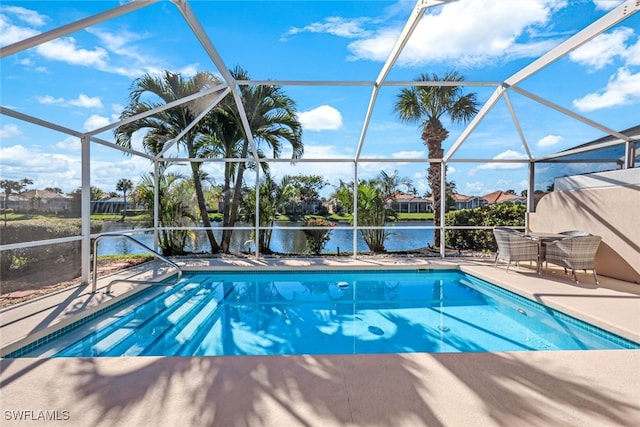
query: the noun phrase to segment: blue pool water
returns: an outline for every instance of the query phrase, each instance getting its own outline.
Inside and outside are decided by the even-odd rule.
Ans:
[[[215,355],[365,354],[370,353],[521,351],[640,348],[637,344],[608,333],[456,270],[435,270],[431,271],[339,271],[212,273],[185,273],[180,283],[173,287],[155,288],[141,296],[142,301],[128,309],[106,314],[104,319],[95,319],[100,325],[86,324],[33,352],[28,356],[79,357],[171,355],[176,356]]]

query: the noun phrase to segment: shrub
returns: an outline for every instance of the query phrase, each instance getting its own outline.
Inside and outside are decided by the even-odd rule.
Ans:
[[[332,231],[331,229],[305,229],[304,231],[306,242],[307,250],[314,255],[319,255],[322,251],[326,243],[330,238]],[[332,223],[323,218],[308,218],[305,222],[305,226],[312,227],[327,227],[332,226]]]
[[[501,203],[472,209],[464,209],[448,212],[445,217],[445,224],[448,226],[484,226],[488,227],[507,226],[523,227],[525,223],[526,206],[522,205],[516,205],[509,203]],[[445,233],[445,242],[447,246],[455,248],[459,250],[487,250],[494,251],[498,249],[494,239],[492,230],[447,230]]]

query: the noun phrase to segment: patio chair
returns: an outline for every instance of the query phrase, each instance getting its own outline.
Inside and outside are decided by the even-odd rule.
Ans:
[[[581,230],[570,230],[566,231],[563,231],[557,234],[560,234],[573,237],[576,236],[589,236],[590,234],[589,232]]]
[[[572,270],[572,274],[576,284],[579,284],[575,271],[581,269],[585,271],[589,269],[593,271],[595,283],[599,284],[594,264],[595,255],[601,240],[601,236],[591,235],[585,236],[573,236],[547,243],[545,257],[545,271],[550,263],[564,267],[565,275],[568,267]]]
[[[526,237],[522,233],[506,228],[495,228],[493,231],[498,247],[494,267],[496,267],[500,259],[508,261],[506,272],[513,260],[517,266],[519,261],[536,261],[537,265],[540,261],[539,256],[539,246],[538,242]]]

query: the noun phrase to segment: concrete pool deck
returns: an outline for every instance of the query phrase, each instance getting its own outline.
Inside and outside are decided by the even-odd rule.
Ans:
[[[484,353],[261,357],[147,357],[135,358],[1,359],[0,398],[3,425],[34,425],[33,419],[53,418],[58,425],[144,425],[357,426],[535,426],[639,426],[640,420],[640,350]],[[602,277],[597,287],[591,274],[580,274],[580,285],[574,283],[557,268],[539,277],[532,268],[493,269],[492,259],[442,259],[390,256],[363,258],[216,258],[181,260],[189,268],[247,269],[274,268],[372,269],[377,268],[439,268],[456,267],[633,340],[640,341],[640,285]],[[2,348],[30,333],[41,334],[49,326],[62,324],[114,298],[101,293],[92,295],[84,285],[0,311]],[[114,296],[122,295],[135,285],[122,283],[114,286]],[[100,280],[99,287],[104,288],[113,277]],[[137,273],[149,268],[145,266],[133,270]],[[147,274],[163,274],[162,268]]]

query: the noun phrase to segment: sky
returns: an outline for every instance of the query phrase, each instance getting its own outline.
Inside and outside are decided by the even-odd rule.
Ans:
[[[284,92],[296,102],[298,117],[303,126],[304,158],[328,160],[320,164],[279,162],[271,164],[271,172],[276,179],[288,174],[314,174],[324,176],[332,185],[353,180],[353,163],[335,161],[355,158],[374,82],[414,6],[416,1],[335,1],[193,1],[189,4],[227,68],[242,67],[255,80],[364,82],[368,85],[283,85]],[[162,1],[1,59],[0,103],[3,107],[83,133],[115,122],[127,104],[132,82],[145,74],[157,75],[167,70],[189,77],[200,71],[219,72],[173,3]],[[503,1],[462,0],[428,9],[386,80],[390,82],[410,82],[423,73],[440,76],[455,69],[469,82],[500,82],[624,2],[613,0],[588,1],[542,0]],[[640,12],[636,14],[520,83],[518,87],[619,132],[640,123]],[[498,190],[525,190],[528,176],[526,164],[484,162],[489,159],[525,159],[526,151],[505,101],[501,99],[451,158],[446,179],[455,182],[459,194],[482,195]],[[18,180],[26,177],[35,181],[31,188],[57,187],[68,193],[81,185],[80,139],[0,114],[0,178]],[[409,178],[420,195],[429,190],[425,176],[426,164],[401,160],[427,158],[418,123],[403,123],[393,109],[401,85],[386,85],[380,89],[362,147],[358,178],[371,178],[381,170]],[[3,1],[0,5],[0,47],[119,6],[123,1]],[[515,92],[508,93],[528,147],[534,157],[549,155],[604,136],[603,132]],[[91,144],[91,185],[112,192],[120,178],[127,177],[138,183],[152,168],[148,159],[124,154],[98,144]],[[465,127],[442,118],[449,135],[443,144],[446,153]],[[495,86],[464,86],[463,93],[474,92],[481,106],[494,92]],[[212,162],[204,167],[214,183],[222,183],[221,164]],[[570,172],[583,173],[590,165],[576,164]],[[113,142],[112,131],[98,135],[102,140]],[[535,184],[543,189],[550,183],[548,176]],[[142,150],[138,134],[133,145]]]

